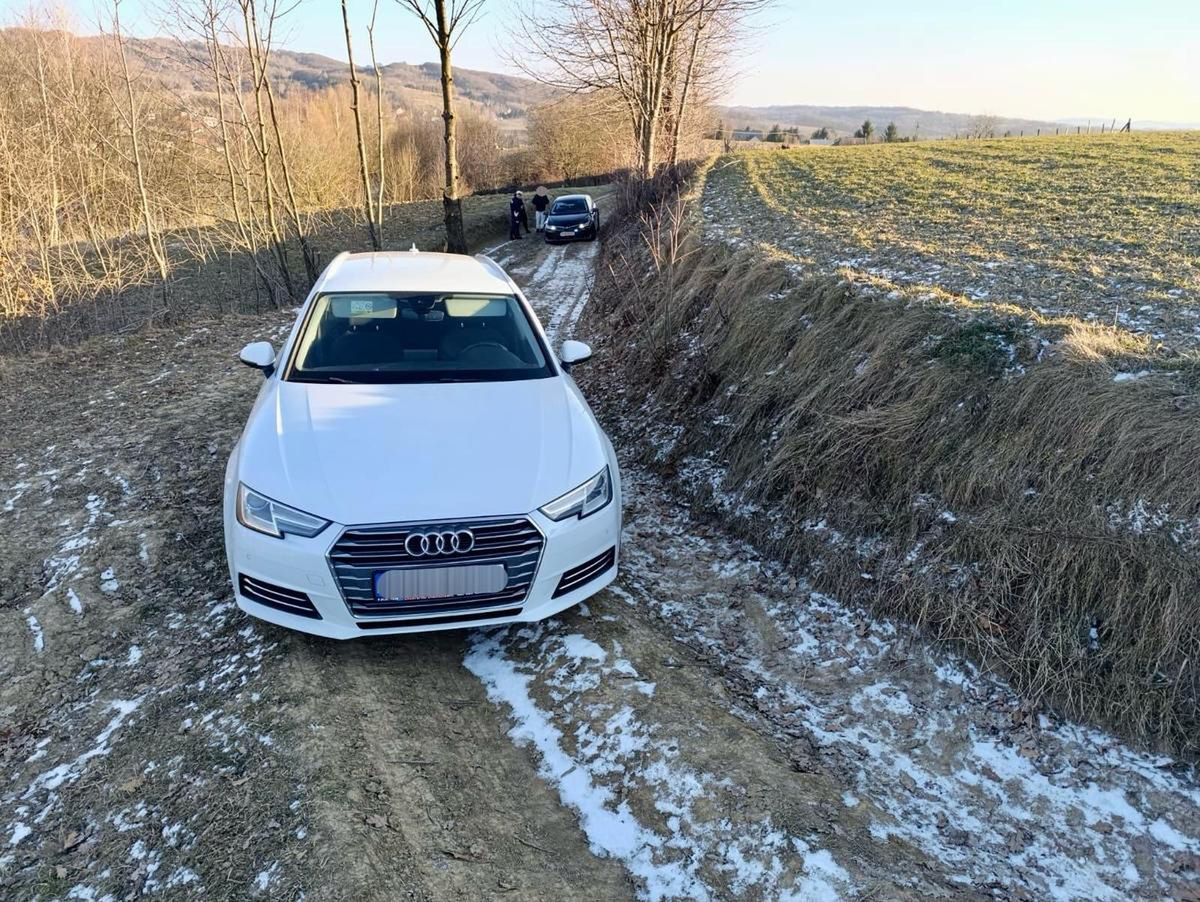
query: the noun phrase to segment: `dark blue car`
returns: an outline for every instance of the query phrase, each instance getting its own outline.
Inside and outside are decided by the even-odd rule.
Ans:
[[[555,200],[550,209],[545,228],[545,240],[549,243],[582,239],[593,240],[597,238],[600,227],[600,214],[598,208],[590,195],[586,194],[564,195]]]

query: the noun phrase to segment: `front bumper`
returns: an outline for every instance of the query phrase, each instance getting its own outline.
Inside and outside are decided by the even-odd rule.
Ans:
[[[524,601],[495,606],[505,612],[500,616],[483,612],[458,613],[451,617],[421,616],[407,619],[394,613],[383,616],[353,616],[332,570],[327,556],[345,527],[334,523],[312,540],[291,536],[279,539],[249,530],[236,521],[232,505],[227,498],[224,520],[227,557],[236,600],[241,609],[258,618],[299,631],[336,639],[347,639],[370,635],[389,635],[542,620],[575,605],[604,588],[616,578],[619,561],[619,542],[621,529],[620,494],[617,490],[608,506],[586,518],[555,522],[536,512],[524,515],[544,534],[544,544],[535,577]],[[319,617],[303,616],[259,602],[243,593],[248,581],[240,577],[248,577],[250,586],[264,584],[307,596]],[[554,597],[564,575],[610,550],[614,549],[613,565],[578,587]]]
[[[589,240],[593,238],[595,234],[595,228],[593,224],[588,224],[573,230],[574,234],[569,237],[563,237],[562,231],[552,232],[548,230],[544,232],[546,243],[556,243],[580,240]]]

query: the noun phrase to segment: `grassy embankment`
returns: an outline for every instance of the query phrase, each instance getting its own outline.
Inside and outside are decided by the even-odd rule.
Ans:
[[[1200,219],[1197,134],[765,151],[715,160],[679,222],[661,210],[644,243],[613,243],[593,311],[628,379],[651,387],[625,410],[630,436],[644,435],[645,456],[754,538],[805,569],[816,586],[912,621],[1059,709],[1177,751],[1200,752],[1200,410],[1200,370],[1195,323],[1200,307],[1195,238]],[[654,424],[663,405],[674,413],[671,424]]]

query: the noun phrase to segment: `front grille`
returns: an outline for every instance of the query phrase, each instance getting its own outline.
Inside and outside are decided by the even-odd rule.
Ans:
[[[239,591],[241,595],[259,604],[292,614],[313,619],[323,619],[305,593],[277,586],[239,573]]]
[[[543,536],[528,519],[522,517],[489,520],[351,527],[344,531],[329,553],[331,567],[351,613],[358,617],[452,614],[485,611],[489,608],[510,607],[524,602],[536,573],[544,542]],[[407,601],[375,600],[374,581],[377,573],[393,569],[411,569],[494,563],[504,564],[508,580],[502,591],[493,594]],[[413,532],[450,532],[470,529],[475,537],[474,547],[467,553],[450,552],[414,557],[405,550],[405,540]]]
[[[552,597],[557,598],[570,592],[584,585],[607,571],[615,564],[615,547],[609,549],[600,555],[563,573],[559,583]]]

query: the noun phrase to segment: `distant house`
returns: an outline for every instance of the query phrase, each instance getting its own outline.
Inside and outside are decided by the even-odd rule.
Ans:
[[[742,130],[733,130],[730,134],[733,141],[761,141],[764,136],[764,132],[756,129],[744,129]]]
[[[823,146],[830,146],[834,145],[837,139],[829,138],[811,138],[808,143],[812,145]]]

